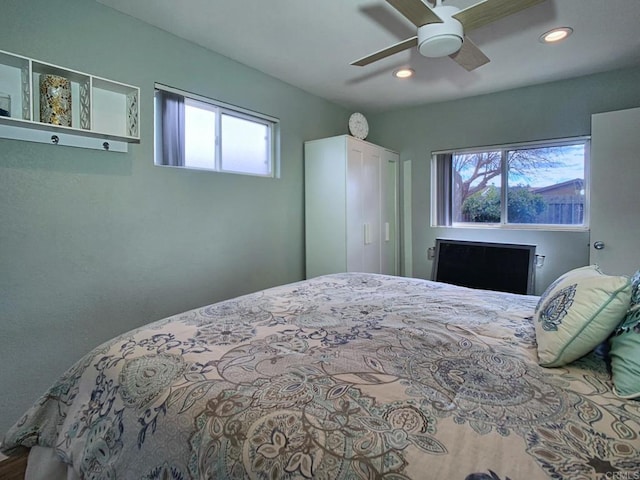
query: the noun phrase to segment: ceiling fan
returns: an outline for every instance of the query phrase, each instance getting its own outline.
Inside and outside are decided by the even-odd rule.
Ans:
[[[467,37],[465,33],[542,2],[543,0],[484,0],[463,10],[451,5],[443,5],[441,0],[432,0],[434,6],[430,7],[421,0],[385,0],[417,27],[417,35],[360,59],[350,64],[357,66],[364,66],[409,48],[417,47],[420,54],[426,57],[443,57],[447,55],[467,70],[471,71],[489,62],[489,58]]]

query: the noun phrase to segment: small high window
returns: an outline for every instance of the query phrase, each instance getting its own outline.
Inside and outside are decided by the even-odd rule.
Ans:
[[[155,165],[208,170],[271,177],[275,177],[278,127],[278,120],[274,118],[192,94],[156,84],[155,95],[155,126],[156,136]]]
[[[588,164],[588,139],[582,138],[524,145],[442,152],[433,155],[432,166],[432,226],[527,226],[565,228],[586,228],[588,224],[588,213],[586,173]]]

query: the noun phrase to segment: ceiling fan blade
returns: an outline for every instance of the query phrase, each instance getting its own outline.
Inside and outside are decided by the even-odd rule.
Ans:
[[[485,0],[456,13],[451,16],[461,22],[466,33],[467,32],[497,20],[504,17],[525,9],[542,2],[546,0]]]
[[[462,47],[458,52],[450,55],[451,58],[468,71],[471,71],[489,62],[489,58],[467,37],[465,37]]]
[[[358,60],[351,63],[351,65],[360,66],[365,66],[376,61],[387,57],[394,54],[412,47],[417,46],[418,40],[417,35],[408,39],[398,43]]]
[[[442,19],[437,15],[425,4],[420,0],[388,0],[386,1],[403,15],[417,27],[431,23],[443,23]]]

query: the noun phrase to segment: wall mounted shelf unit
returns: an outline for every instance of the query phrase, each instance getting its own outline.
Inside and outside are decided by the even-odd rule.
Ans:
[[[0,91],[10,97],[10,116],[0,115],[0,138],[4,138],[111,151],[127,152],[129,143],[140,143],[139,128],[139,88],[0,50]],[[40,121],[40,104],[39,85],[41,75],[56,75],[69,79],[71,87],[71,126],[56,125]]]

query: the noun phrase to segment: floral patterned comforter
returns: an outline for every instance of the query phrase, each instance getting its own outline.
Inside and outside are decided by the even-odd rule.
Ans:
[[[532,316],[538,297],[474,290],[423,280],[367,274],[336,274],[278,287],[207,306],[165,319],[115,338],[91,352],[66,372],[5,436],[1,449],[8,454],[19,446],[48,446],[83,479],[213,479],[250,478],[507,480],[640,478],[640,402],[615,398],[604,361],[592,354],[565,368],[547,369],[538,366]]]

